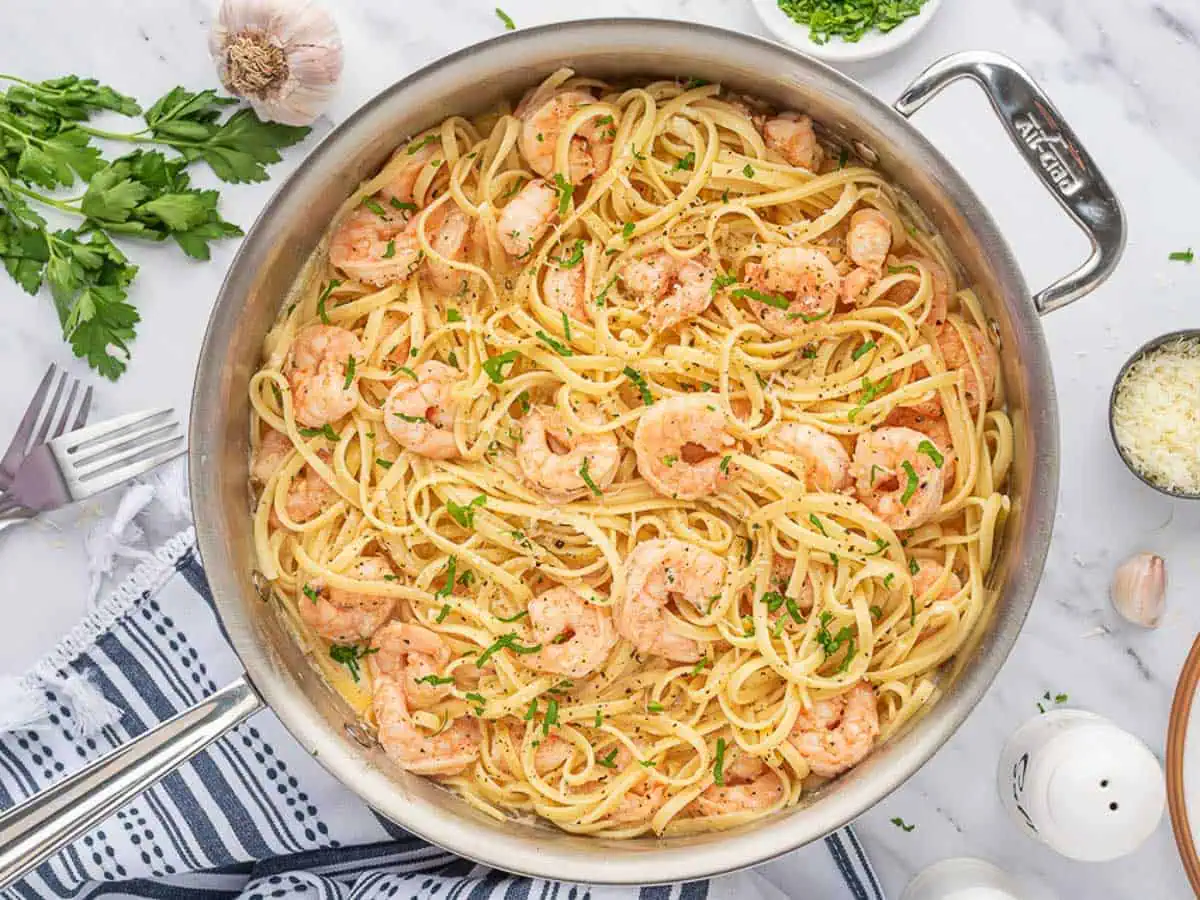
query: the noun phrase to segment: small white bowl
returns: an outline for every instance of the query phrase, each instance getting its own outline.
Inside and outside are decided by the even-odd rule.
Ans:
[[[908,19],[890,32],[869,31],[856,42],[848,42],[833,36],[827,43],[819,44],[812,40],[808,27],[792,20],[778,6],[777,0],[751,0],[763,22],[778,40],[806,54],[831,63],[854,63],[876,58],[893,51],[910,42],[926,27],[941,6],[941,0],[927,0],[919,14]]]

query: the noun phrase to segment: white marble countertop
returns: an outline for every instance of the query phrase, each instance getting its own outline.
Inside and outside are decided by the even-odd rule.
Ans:
[[[1107,715],[1162,753],[1174,680],[1200,623],[1200,610],[1189,604],[1200,585],[1200,505],[1171,501],[1143,487],[1124,471],[1110,444],[1105,421],[1107,394],[1120,363],[1144,339],[1200,321],[1200,267],[1167,262],[1168,252],[1200,245],[1200,159],[1194,153],[1200,134],[1193,94],[1200,77],[1200,7],[1190,0],[950,0],[924,34],[896,56],[847,71],[888,101],[929,62],[954,49],[987,48],[1009,53],[1032,71],[1086,144],[1123,202],[1131,225],[1126,257],[1114,277],[1096,293],[1043,320],[1053,357],[1062,421],[1062,483],[1056,532],[1038,599],[1019,644],[990,692],[963,728],[918,775],[859,821],[864,840],[893,899],[915,871],[942,857],[973,854],[1041,879],[1065,896],[1185,898],[1189,893],[1166,820],[1139,852],[1102,866],[1069,862],[1017,833],[994,800],[994,770],[1002,741],[1030,715],[1044,691],[1069,693],[1071,703]],[[148,102],[176,83],[199,89],[216,84],[205,47],[210,0],[164,4],[156,0],[6,0],[0,39],[0,69],[29,78],[88,73]],[[981,96],[968,86],[953,88],[914,120],[955,163],[988,204],[1035,288],[1073,268],[1086,252],[1084,241],[1020,164]],[[195,360],[212,300],[236,246],[225,241],[208,264],[191,264],[167,247],[137,247],[136,261],[142,268],[133,296],[143,316],[130,370],[118,384],[98,384],[94,419],[149,405],[188,406]],[[83,537],[111,498],[3,535],[0,562],[8,618],[0,634],[0,672],[21,672],[83,613],[88,581]],[[318,130],[325,131],[379,89],[436,57],[502,31],[491,0],[379,3],[332,0],[350,53],[342,93]],[[9,433],[46,364],[66,357],[48,296],[30,298],[0,276],[5,327],[0,328],[0,436]],[[1137,631],[1117,620],[1106,599],[1111,571],[1122,558],[1141,548],[1165,555],[1170,572],[1169,615],[1159,631]],[[608,0],[603,14],[672,17],[763,33],[748,0]],[[274,183],[223,189],[224,217],[248,227],[281,176],[294,167],[310,144],[294,149],[274,171]],[[504,0],[503,6],[520,27],[562,19],[585,7],[546,0]],[[918,826],[908,834],[888,823],[894,815]],[[786,860],[772,871],[788,881]]]

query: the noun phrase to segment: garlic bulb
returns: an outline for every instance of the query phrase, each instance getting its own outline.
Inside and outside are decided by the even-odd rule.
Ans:
[[[308,0],[222,0],[218,16],[210,33],[209,46],[222,83],[229,92],[247,100],[261,118],[291,125],[308,125],[319,115],[332,95],[342,69],[342,45],[335,23],[326,11]]]
[[[1149,553],[1139,553],[1126,560],[1116,571],[1111,588],[1111,599],[1114,607],[1120,615],[1130,622],[1143,627],[1153,628],[1158,626],[1165,607],[1166,577],[1165,562],[1163,558]]]

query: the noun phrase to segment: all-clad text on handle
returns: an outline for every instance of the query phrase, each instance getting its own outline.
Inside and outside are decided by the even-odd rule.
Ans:
[[[921,73],[895,103],[895,109],[908,118],[947,85],[961,78],[969,78],[983,89],[1011,138],[1040,180],[1087,235],[1093,251],[1083,265],[1033,296],[1035,307],[1041,314],[1062,307],[1093,290],[1111,274],[1123,253],[1126,235],[1126,222],[1123,210],[1107,182],[1062,116],[1025,70],[1008,57],[989,51],[966,51],[943,58]]]

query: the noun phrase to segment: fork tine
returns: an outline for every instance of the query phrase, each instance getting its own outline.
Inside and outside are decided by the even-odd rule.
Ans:
[[[72,378],[70,389],[66,401],[63,407],[62,414],[52,436],[54,438],[59,437],[66,432],[68,424],[74,404],[80,385],[79,380]]]
[[[28,449],[46,442],[48,435],[68,378],[67,374],[63,372],[58,380],[53,396],[46,409],[44,420],[36,438]]]
[[[33,433],[44,402],[57,369],[56,365],[51,363],[45,373],[34,395],[17,427],[13,442],[9,449],[9,453],[19,447],[18,455],[23,456],[27,445]]]
[[[71,462],[72,470],[77,477],[84,479],[101,473],[115,465],[120,465],[136,457],[143,452],[158,446],[165,440],[172,440],[182,436],[177,433],[178,423],[171,422],[154,429],[140,432],[133,436],[109,447],[103,452],[80,459]]]
[[[85,391],[77,416],[71,430],[79,430],[86,424],[90,409],[93,393],[93,388],[89,385]]]
[[[76,470],[88,469],[107,464],[114,455],[133,449],[179,427],[179,423],[172,417],[163,418],[158,417],[125,429],[119,434],[102,442],[93,443],[86,449],[70,455],[69,464]]]
[[[173,408],[158,408],[133,413],[107,420],[71,433],[63,449],[71,455],[85,451],[91,451],[147,421],[167,415],[174,415]]]
[[[84,487],[89,493],[97,493],[144,474],[180,455],[186,448],[182,434],[145,446],[125,457],[125,464],[108,466],[85,479]]]

